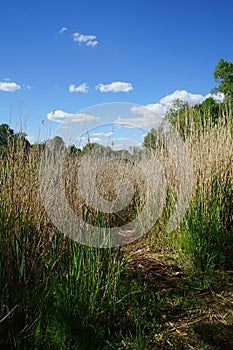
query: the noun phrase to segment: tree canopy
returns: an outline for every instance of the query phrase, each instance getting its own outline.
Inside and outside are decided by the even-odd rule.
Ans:
[[[214,78],[219,85],[214,90],[214,91],[224,93],[225,97],[233,101],[233,62],[228,61],[221,58],[222,59],[219,59],[218,63],[215,67],[214,74],[213,72]]]
[[[8,144],[8,142],[10,138],[11,137],[12,137],[14,133],[13,129],[10,128],[8,124],[1,124],[0,127],[0,146],[4,148],[6,148]]]
[[[149,149],[155,149],[159,147],[159,148],[165,146],[166,134],[166,132],[163,126],[159,126],[157,129],[153,128],[151,130],[144,138],[143,145],[144,148]]]
[[[27,135],[26,134],[21,132],[17,133],[13,132],[15,131],[9,127],[9,125],[4,123],[0,125],[0,145],[1,149],[7,149],[8,146],[11,145],[15,147],[21,143],[21,144],[25,149],[29,147],[30,145],[29,141],[26,138]]]

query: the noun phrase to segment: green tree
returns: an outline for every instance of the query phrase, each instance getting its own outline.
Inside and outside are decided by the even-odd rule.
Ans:
[[[26,138],[26,134],[22,132],[16,133],[14,133],[14,130],[10,128],[8,124],[1,124],[0,127],[0,144],[1,154],[6,153],[7,149],[10,147],[11,151],[16,152],[17,148],[25,151],[29,149],[30,148],[30,144],[28,140]]]
[[[13,144],[15,148],[19,147],[24,150],[29,150],[30,146],[30,142],[26,139],[27,134],[23,133],[24,132],[20,132],[15,134],[11,137],[12,146]]]
[[[185,140],[190,133],[195,130],[199,132],[205,128],[207,124],[213,126],[217,124],[222,115],[221,112],[224,106],[221,105],[221,103],[215,101],[213,97],[210,96],[201,103],[197,104],[194,106],[189,106],[187,102],[177,101],[169,108],[166,114],[165,118],[179,133],[181,137]]]
[[[180,99],[176,99],[168,109],[164,118],[166,122],[167,121],[177,130],[183,139],[185,139],[187,132],[190,128],[190,124],[191,120],[190,116],[192,113],[193,109],[194,108],[189,106],[188,102],[183,101]]]
[[[4,148],[7,148],[8,143],[10,139],[14,134],[14,133],[13,129],[10,128],[8,124],[1,124],[0,127],[0,146]]]
[[[233,62],[227,61],[221,58],[216,66],[213,74],[215,79],[218,83],[219,84],[217,88],[213,89],[214,92],[220,92],[224,94],[226,98],[232,101],[233,101]]]
[[[65,149],[65,143],[61,136],[56,136],[52,139],[49,139],[47,142],[47,144],[49,148],[50,149],[54,151],[60,151]]]
[[[77,148],[76,147],[73,143],[72,145],[68,146],[67,151],[67,155],[70,157],[76,157],[80,155],[81,153],[81,149]]]
[[[205,99],[203,103],[199,104],[194,107],[194,122],[201,127],[205,127],[205,122],[210,122],[212,126],[213,125],[216,125],[221,115],[220,109],[221,110],[220,104],[215,101],[213,97],[209,97]]]
[[[102,146],[97,143],[90,143],[90,142],[86,144],[82,149],[82,155],[83,155],[87,152],[95,148],[96,149],[100,149]]]
[[[155,149],[159,147],[163,147],[165,143],[166,133],[162,125],[156,129],[154,128],[150,129],[152,130],[144,137],[143,146],[144,148],[149,149]]]

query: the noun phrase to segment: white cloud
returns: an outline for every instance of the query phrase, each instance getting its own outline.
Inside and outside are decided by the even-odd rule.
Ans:
[[[82,83],[84,84],[81,84],[77,86],[73,85],[75,84],[70,84],[69,88],[69,92],[76,92],[87,93],[88,91],[88,87],[87,83]]]
[[[124,127],[133,128],[140,128],[151,129],[152,127],[156,127],[157,124],[158,126],[161,120],[161,116],[145,107],[141,106],[135,106],[131,108],[131,110],[134,114],[138,114],[140,116],[137,116],[129,118],[122,118],[120,115],[115,121],[115,123],[119,124],[123,124],[126,126]]]
[[[115,133],[112,131],[108,131],[110,132],[102,132],[92,133],[91,136],[96,136],[105,137],[109,137],[113,135]]]
[[[160,100],[160,104],[167,106],[173,105],[172,104],[173,102],[178,99],[184,102],[186,102],[190,105],[194,105],[198,103],[202,103],[206,98],[206,97],[200,94],[194,94],[190,93],[185,90],[176,90],[175,92],[171,94],[166,96]]]
[[[55,110],[47,114],[48,119],[54,121],[61,123],[68,123],[66,122],[74,123],[79,123],[88,122],[101,119],[98,117],[82,113],[76,113],[74,114],[65,112],[61,110]]]
[[[113,82],[109,84],[99,84],[96,86],[96,90],[98,90],[101,92],[128,92],[134,89],[131,83],[123,82]]]
[[[88,40],[90,41],[87,41],[86,45],[92,47],[96,46],[98,43],[98,41],[96,40],[92,40],[94,41]]]
[[[22,87],[14,82],[2,81],[4,82],[0,82],[0,91],[10,92],[14,92],[20,89]]]
[[[159,103],[151,104],[149,104],[143,107],[149,108],[148,109],[157,113],[161,116],[165,115],[168,108],[172,106],[172,105],[176,100],[180,100],[187,103],[191,106],[193,106],[200,103],[203,103],[207,98],[212,97],[217,101],[223,101],[224,97],[224,94],[220,93],[216,94],[206,94],[208,95],[194,94],[189,92],[185,90],[176,90],[176,91],[160,99]]]
[[[84,145],[88,143],[100,143],[102,141],[101,138],[95,137],[83,137],[82,135],[81,140],[82,141]]]
[[[59,34],[63,34],[64,32],[68,30],[68,29],[69,28],[63,27],[59,30]]]
[[[225,98],[224,94],[219,92],[220,93],[213,94],[209,94],[205,97],[207,98],[211,97],[217,102],[223,102],[224,98]]]
[[[189,105],[193,105],[204,102],[205,98],[212,97],[217,101],[222,101],[224,97],[223,93],[215,95],[209,94],[205,96],[200,94],[195,94],[188,92],[185,90],[177,90],[171,94],[164,97],[158,102],[154,104],[150,104],[143,106],[136,106],[132,107],[131,111],[139,116],[135,117],[129,118],[123,118],[120,116],[116,119],[116,123],[123,124],[128,124],[128,127],[139,127],[147,129],[158,126],[161,122],[163,116],[164,117],[167,111],[172,105],[174,101],[178,99],[183,102],[187,102]]]
[[[160,116],[160,117],[165,115],[167,110],[167,107],[169,106],[159,103],[157,103],[153,104],[149,104],[143,107],[146,108],[151,111],[155,113],[159,116]]]
[[[91,143],[96,143],[101,142],[101,138],[97,137],[91,137],[90,140]]]
[[[72,35],[74,41],[80,44],[84,43],[86,46],[93,47],[97,45],[98,43],[98,42],[95,35],[87,35],[76,32]]]

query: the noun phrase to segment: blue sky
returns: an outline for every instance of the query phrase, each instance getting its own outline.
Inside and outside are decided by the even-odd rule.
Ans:
[[[7,123],[17,131],[21,128],[28,134],[30,140],[45,139],[45,124],[50,135],[63,122],[79,121],[80,111],[88,109],[90,106],[113,102],[123,102],[146,106],[162,116],[173,97],[180,97],[192,102],[202,101],[216,84],[213,78],[213,70],[220,57],[233,62],[233,0],[203,0],[189,1],[143,0],[57,1],[21,1],[3,0],[0,6],[0,41],[1,45],[0,66],[0,123]]]

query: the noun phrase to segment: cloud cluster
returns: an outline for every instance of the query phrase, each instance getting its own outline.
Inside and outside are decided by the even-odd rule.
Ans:
[[[77,32],[75,32],[70,36],[72,37],[74,42],[81,44],[79,45],[83,44],[89,47],[95,47],[98,43],[97,37],[94,35],[88,35]],[[67,27],[63,27],[57,32],[61,35],[65,32],[69,30]]]
[[[48,119],[54,121],[61,123],[69,122],[72,123],[79,123],[90,122],[95,120],[99,120],[99,118],[94,116],[82,113],[74,113],[74,114],[62,111],[63,110],[53,110],[53,111],[47,114]]]
[[[131,83],[123,82],[113,82],[109,84],[98,84],[95,88],[95,90],[97,90],[101,92],[115,92],[113,93],[119,92],[123,92],[125,93],[130,91],[133,90],[133,87]],[[87,83],[82,83],[82,84],[75,86],[74,84],[70,84],[69,87],[69,92],[73,93],[74,92],[88,93],[89,87]]]
[[[1,82],[0,83],[0,91],[10,92],[14,92],[22,88],[21,87],[21,86],[15,83],[16,82],[3,81]]]
[[[120,116],[115,120],[115,123],[119,124],[123,124],[127,128],[138,128],[151,129],[152,127],[156,127],[161,121],[161,115],[151,110],[150,110],[145,106],[132,106],[131,110],[135,116],[135,117],[124,118]]]
[[[200,103],[203,103],[205,99],[209,97],[213,97],[214,99],[218,101],[222,101],[224,99],[224,95],[222,94],[213,95],[211,94],[204,95],[191,93],[185,90],[177,90],[174,92],[164,97],[157,103],[144,106],[145,107],[150,110],[161,116],[165,115],[169,107],[173,105],[174,101],[179,100],[187,103],[191,106],[193,106]]]
[[[158,103],[145,105],[146,106],[136,106],[132,107],[131,111],[135,114],[135,118],[123,118],[119,116],[115,123],[122,124],[127,124],[132,127],[141,127],[146,129],[150,129],[160,124],[162,116],[164,117],[168,109],[173,105],[174,101],[179,100],[183,102],[187,102],[190,106],[198,104],[204,102],[205,98],[212,97],[217,101],[221,101],[225,98],[223,94],[213,95],[209,94],[207,95],[195,94],[188,92],[185,90],[176,90],[176,91],[162,98]]]
[[[76,32],[72,34],[72,36],[74,41],[80,44],[85,44],[87,46],[91,47],[95,47],[98,43],[98,42],[95,35],[87,35]]]
[[[81,84],[77,86],[73,85],[75,84],[70,84],[69,88],[69,92],[72,92],[70,93],[74,92],[87,93],[88,91],[88,87],[87,83],[82,83],[84,84]]]
[[[190,93],[185,90],[176,90],[175,92],[171,94],[166,96],[160,100],[160,104],[167,106],[172,105],[175,100],[180,100],[184,102],[186,102],[190,105],[194,105],[198,103],[202,103],[205,100],[205,96],[204,96],[200,94],[194,94]]]
[[[167,111],[177,99],[186,102],[190,105],[201,103],[208,97],[212,97],[218,101],[222,101],[224,97],[223,94],[213,95],[209,94],[207,95],[195,94],[188,92],[185,90],[178,90],[164,97],[158,102],[154,104],[150,104],[143,106],[138,106],[136,105],[131,108],[133,115],[127,119],[120,116],[114,122],[118,124],[123,124],[130,128],[140,127],[141,128],[150,129],[153,127],[159,126],[161,122],[161,118],[164,117]],[[47,114],[48,119],[54,121],[61,123],[69,122],[72,123],[80,123],[89,122],[101,119],[91,115],[79,113],[74,114],[65,112],[61,110],[55,110]],[[107,85],[101,84],[97,85],[96,90],[103,92],[127,92],[133,89],[132,84],[120,82],[115,82]],[[76,86],[72,84],[68,87],[70,92],[87,92],[88,87],[86,83]],[[113,135],[112,131],[108,132],[101,132],[93,133],[91,137],[109,137]]]
[[[110,132],[100,132],[92,133],[91,136],[106,137],[110,137],[114,135],[114,132],[112,131],[108,131]]]
[[[113,82],[109,84],[103,84],[101,83],[96,86],[96,90],[98,90],[101,92],[128,92],[134,89],[131,83],[124,82],[120,82],[120,81],[118,82]]]

